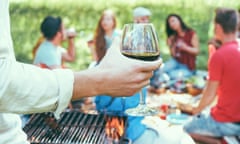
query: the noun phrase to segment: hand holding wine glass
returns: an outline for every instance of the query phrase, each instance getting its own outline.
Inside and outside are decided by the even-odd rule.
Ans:
[[[122,38],[122,44],[121,51],[123,55],[132,58],[147,61],[153,61],[158,59],[160,54],[157,37],[155,30],[153,25],[148,23],[149,24],[125,24],[124,26]],[[128,115],[140,116],[153,115],[158,113],[158,110],[153,108],[147,107],[145,103],[145,98],[143,95],[142,90],[140,93],[140,100],[139,105],[135,108],[129,109],[125,111]]]

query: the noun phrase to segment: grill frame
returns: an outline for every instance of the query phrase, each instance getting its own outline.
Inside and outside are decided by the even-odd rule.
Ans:
[[[23,129],[28,137],[28,141],[32,144],[74,144],[106,144],[110,143],[115,144],[120,144],[131,143],[131,140],[127,139],[125,135],[125,130],[122,137],[117,142],[113,140],[109,141],[110,140],[107,136],[105,132],[106,119],[110,117],[116,117],[115,115],[97,114],[88,114],[80,112],[81,111],[71,110],[72,111],[62,112],[61,117],[57,122],[51,115],[45,113],[37,114],[33,114],[30,118],[28,122]],[[123,118],[124,122],[124,129],[126,129],[127,123],[127,116],[116,116],[119,118]],[[52,121],[46,121],[46,117],[52,119]],[[57,128],[56,126],[57,123]]]

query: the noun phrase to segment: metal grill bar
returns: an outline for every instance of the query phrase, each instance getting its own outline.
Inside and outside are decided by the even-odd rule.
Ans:
[[[66,112],[61,115],[61,119],[57,122],[57,130],[54,130],[53,127],[46,123],[46,114],[36,114],[31,117],[30,120],[23,129],[27,134],[28,136],[28,140],[33,144],[69,144],[97,144],[99,143],[104,144],[106,143],[106,139],[107,137],[105,131],[106,120],[104,115],[103,114],[95,115],[88,114],[84,114],[78,111],[69,111],[71,112]],[[126,118],[124,118],[124,121],[126,121]]]
[[[75,138],[78,132],[77,128],[78,130],[78,122],[82,119],[83,115],[79,115],[75,121],[74,122],[71,128],[70,127],[70,131],[73,131],[72,136],[68,139],[70,140],[68,141],[73,143],[74,141],[73,142],[74,138],[74,136]]]

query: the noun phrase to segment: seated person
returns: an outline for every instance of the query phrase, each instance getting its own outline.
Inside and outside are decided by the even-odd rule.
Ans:
[[[75,50],[74,41],[75,33],[70,33],[66,35],[66,31],[60,17],[56,18],[51,16],[47,16],[43,21],[41,24],[41,31],[45,39],[40,45],[39,48],[37,48],[33,64],[38,65],[44,65],[48,68],[52,69],[57,68],[62,68],[62,62],[65,61],[74,61],[75,59]],[[66,51],[65,49],[61,47],[62,42],[66,39],[67,36],[68,40],[68,48]]]
[[[160,77],[165,73],[168,75],[171,80],[175,80],[181,78],[185,78],[189,77],[193,75],[196,69],[196,57],[199,52],[199,41],[196,32],[192,29],[186,26],[182,19],[179,15],[175,14],[171,14],[167,17],[166,21],[167,43],[170,49],[170,51],[172,58],[163,64],[163,66],[159,69],[158,70],[152,79],[150,84],[152,89],[154,89],[151,91],[157,90],[159,86],[159,82],[157,82],[163,78],[158,78]]]
[[[95,63],[99,63],[104,56],[106,52],[111,45],[114,38],[119,37],[120,37],[120,33],[116,28],[116,23],[117,25],[116,18],[116,17],[113,11],[111,10],[104,10],[98,22],[95,32],[93,40],[88,41],[88,45],[91,51],[94,63],[93,64],[94,67]]]
[[[188,105],[180,105],[180,108],[183,109],[188,108],[187,111],[195,115],[192,120],[185,124],[184,128],[193,138],[197,140],[205,143],[209,143],[215,140],[214,138],[219,138],[227,136],[240,136],[240,114],[239,107],[240,99],[239,95],[240,91],[239,87],[240,83],[240,67],[239,69],[240,61],[240,56],[239,45],[237,41],[237,12],[232,9],[226,9],[222,8],[217,10],[214,22],[215,22],[214,27],[215,39],[221,43],[221,45],[210,57],[208,63],[208,81],[207,83],[201,99],[197,107],[193,107]],[[212,107],[210,111],[202,111],[207,107],[214,102],[216,96],[217,94],[217,99],[216,104]]]
[[[144,7],[136,7],[133,11],[133,22],[136,23],[149,23],[150,21],[150,17],[152,14],[150,10]]]

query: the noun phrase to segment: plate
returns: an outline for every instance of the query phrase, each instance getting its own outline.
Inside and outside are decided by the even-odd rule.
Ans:
[[[166,120],[171,123],[174,124],[183,124],[191,117],[189,115],[185,114],[172,113],[172,114],[167,115]]]

